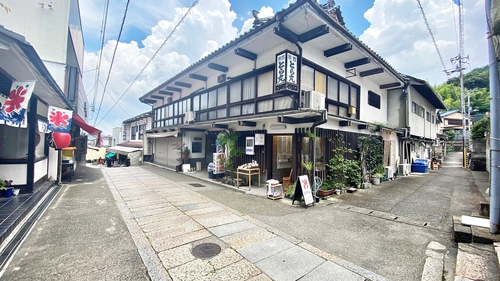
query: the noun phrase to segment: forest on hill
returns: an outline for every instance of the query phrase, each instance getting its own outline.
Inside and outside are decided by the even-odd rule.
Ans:
[[[470,92],[470,97],[471,115],[485,113],[490,111],[489,73],[488,65],[480,68],[477,68],[464,75],[464,89],[465,101],[467,104],[467,97]],[[435,86],[434,89],[441,97],[448,109],[448,110],[461,109],[461,96],[460,81],[459,77],[449,78],[448,81],[440,85]]]

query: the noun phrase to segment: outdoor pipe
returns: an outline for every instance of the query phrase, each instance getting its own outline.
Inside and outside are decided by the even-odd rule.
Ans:
[[[316,189],[315,183],[315,179],[316,165],[315,166],[316,160],[316,153],[315,155],[316,149],[316,141],[314,138],[313,143],[312,161],[313,163],[313,179],[312,177],[313,185],[314,189]],[[315,133],[315,128],[318,126],[323,124],[327,122],[327,113],[326,108],[325,110],[321,110],[322,112],[322,120],[314,123],[313,124],[311,127],[311,130],[314,135]]]
[[[494,36],[492,27],[491,12],[491,0],[485,0],[487,27],[489,53],[489,63],[490,103],[490,110],[491,114],[490,119],[490,148],[491,152],[490,181],[490,233],[498,233],[500,229],[500,147],[500,124],[499,120],[500,100],[498,64],[495,53],[492,36]]]

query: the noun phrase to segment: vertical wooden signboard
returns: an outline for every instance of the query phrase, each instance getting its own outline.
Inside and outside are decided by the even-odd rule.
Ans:
[[[307,175],[302,175],[297,178],[295,191],[292,200],[292,204],[293,206],[295,200],[301,201],[302,196],[304,199],[305,204],[306,208],[309,204],[314,204],[314,199],[312,193],[310,184]]]

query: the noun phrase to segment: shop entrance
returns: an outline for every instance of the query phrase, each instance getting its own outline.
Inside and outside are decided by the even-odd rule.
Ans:
[[[273,178],[282,182],[284,178],[290,177],[293,165],[293,146],[292,135],[274,135],[273,138],[272,163],[272,172],[271,174]]]

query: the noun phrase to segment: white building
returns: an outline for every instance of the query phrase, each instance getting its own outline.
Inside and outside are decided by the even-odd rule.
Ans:
[[[27,0],[25,1],[10,1],[4,9],[0,18],[1,34],[5,41],[1,41],[0,56],[0,95],[8,96],[11,84],[15,81],[35,81],[35,90],[30,100],[27,129],[13,128],[0,124],[0,138],[3,150],[0,154],[1,177],[13,179],[15,184],[22,188],[22,192],[33,192],[50,178],[56,179],[59,175],[58,166],[58,152],[45,144],[44,127],[47,123],[49,105],[73,111],[73,125],[77,128],[71,136],[74,140],[72,145],[77,146],[77,161],[85,161],[86,142],[80,136],[80,128],[84,128],[87,132],[99,135],[100,131],[86,124],[88,106],[82,83],[83,55],[84,45],[78,0],[62,1],[43,1]],[[32,143],[33,138],[40,139],[38,143]],[[19,139],[11,139],[14,133]]]
[[[268,178],[279,179],[302,170],[301,162],[313,160],[306,131],[316,131],[316,167],[323,169],[326,161],[331,158],[333,144],[327,141],[340,133],[349,147],[357,150],[357,137],[369,134],[374,124],[386,124],[378,134],[384,141],[385,165],[395,166],[406,158],[403,148],[409,136],[430,141],[436,136],[435,125],[431,119],[436,114],[436,109],[445,107],[430,86],[417,79],[400,74],[382,58],[361,42],[346,29],[339,9],[330,1],[323,5],[311,0],[299,0],[269,19],[255,19],[254,28],[179,73],[140,97],[141,102],[153,105],[153,128],[146,134],[151,146],[152,161],[162,165],[173,166],[177,165],[178,152],[172,147],[185,146],[191,150],[191,167],[198,161],[204,166],[213,160],[217,134],[222,131],[231,131],[240,133],[238,145],[245,148],[246,138],[258,140],[248,153],[235,159],[237,165],[256,160]],[[422,106],[425,118],[413,116],[410,111],[412,101]],[[404,102],[397,103],[404,95],[400,93],[407,93],[409,98]]]

